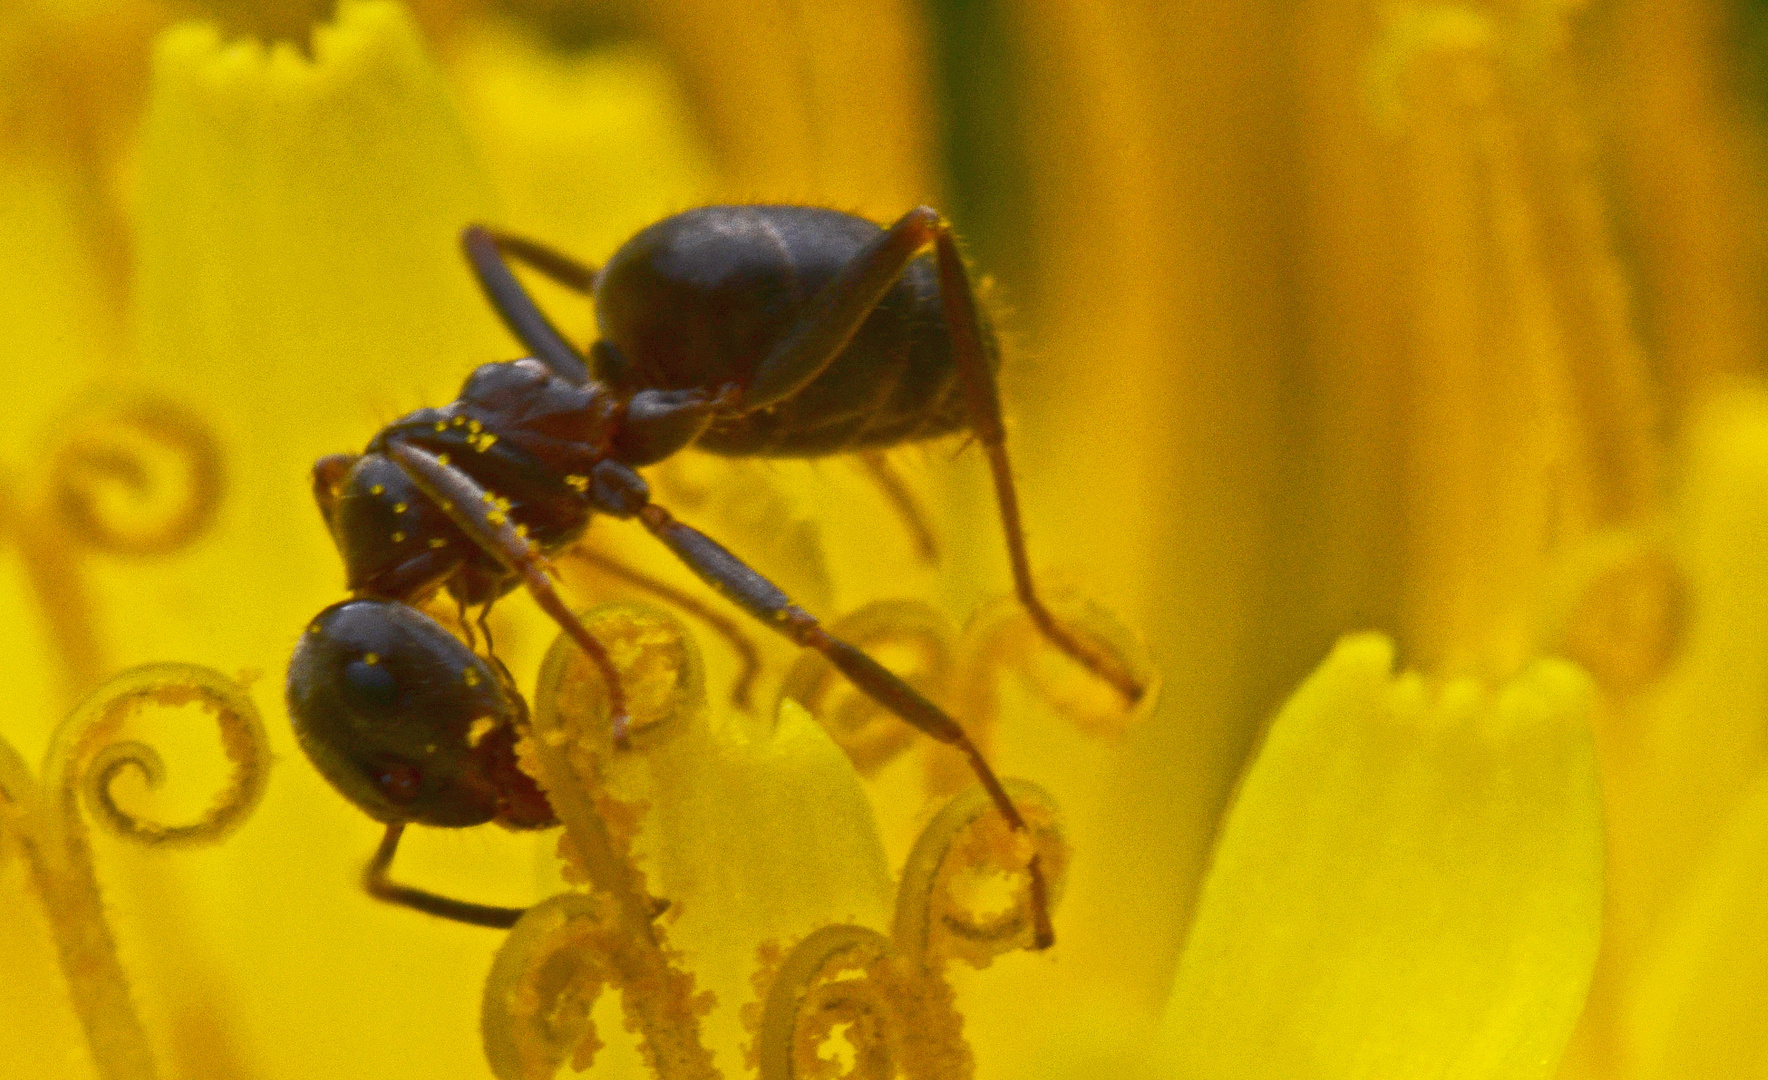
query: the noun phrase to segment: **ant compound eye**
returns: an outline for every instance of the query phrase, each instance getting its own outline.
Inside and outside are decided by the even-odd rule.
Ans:
[[[311,622],[291,660],[287,685],[289,710],[301,745],[321,773],[347,798],[375,819],[455,828],[500,818],[511,804],[528,805],[533,784],[513,763],[517,722],[525,713],[486,663],[439,624],[413,607],[389,601],[354,599],[327,608]]]
[[[350,662],[344,669],[344,680],[350,690],[365,709],[374,710],[388,710],[397,704],[399,697],[399,688],[396,680],[384,666],[378,663],[378,657]]]
[[[373,778],[376,784],[389,800],[401,804],[409,803],[422,792],[422,772],[413,765],[400,763],[387,766]]]

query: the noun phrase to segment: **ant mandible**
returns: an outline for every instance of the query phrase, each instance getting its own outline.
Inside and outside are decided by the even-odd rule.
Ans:
[[[494,820],[517,830],[557,824],[544,795],[515,762],[515,742],[526,725],[526,706],[494,656],[488,661],[413,606],[445,587],[465,611],[523,585],[600,670],[608,690],[616,746],[625,745],[628,716],[622,683],[606,652],[554,590],[546,557],[576,543],[594,514],[637,520],[715,590],[796,644],[819,651],[859,689],[929,736],[960,749],[1008,824],[1024,832],[1025,822],[975,745],[953,719],[865,653],[831,634],[765,577],[657,504],[637,471],[690,446],[722,455],[804,457],[882,448],[967,430],[981,443],[990,465],[1018,597],[1046,639],[1135,702],[1144,688],[1115,657],[1076,637],[1052,617],[1033,588],[1008,461],[995,376],[999,353],[946,222],[930,207],[912,210],[887,229],[838,211],[804,206],[722,205],[679,213],[639,232],[598,272],[539,244],[474,225],[462,233],[465,252],[493,307],[532,356],[478,367],[452,404],[413,412],[381,430],[361,455],[322,458],[314,468],[314,494],[344,561],[353,598],[325,609],[310,625],[292,659],[286,691],[299,740],[318,768],[344,795],[388,828],[364,882],[380,898],[464,922],[507,928],[522,911],[453,900],[389,881],[388,870],[405,824],[461,827]],[[525,292],[506,259],[520,263],[593,300],[602,337],[583,355],[566,340]],[[1034,854],[1027,870],[1037,946],[1053,943],[1041,869]]]

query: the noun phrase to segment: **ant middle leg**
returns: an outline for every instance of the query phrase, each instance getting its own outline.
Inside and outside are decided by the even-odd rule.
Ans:
[[[711,538],[674,519],[666,509],[649,502],[635,513],[647,529],[713,588],[798,645],[818,651],[858,689],[922,732],[959,750],[1007,824],[1022,835],[1028,832],[1024,819],[974,742],[953,718],[859,648],[827,632],[816,618],[793,603],[789,596]],[[1036,948],[1043,949],[1054,943],[1054,933],[1048,908],[1047,888],[1038,855],[1034,851],[1027,866],[1029,900],[1034,924]]]
[[[593,290],[596,269],[538,241],[481,226],[473,228],[490,237],[498,252],[506,258],[521,263],[570,291],[588,296]]]
[[[732,703],[744,711],[750,710],[752,691],[761,671],[761,657],[757,647],[732,620],[681,590],[582,544],[570,549],[570,555],[612,578],[653,594],[665,602],[690,614],[725,639],[738,656],[741,668],[731,690]]]
[[[924,565],[936,565],[939,560],[938,543],[923,507],[881,450],[865,450],[855,455],[863,470],[883,495],[901,520],[909,536],[917,557]]]
[[[1141,699],[1147,687],[1116,656],[1080,639],[1053,616],[1036,592],[1026,551],[1018,501],[1005,444],[1005,432],[996,378],[987,361],[973,289],[948,223],[939,218],[934,225],[932,237],[946,321],[972,427],[987,456],[1015,584],[1016,595],[1045,639],[1117,690],[1131,706]]]

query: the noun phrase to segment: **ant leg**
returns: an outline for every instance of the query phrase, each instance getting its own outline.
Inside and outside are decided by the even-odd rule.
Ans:
[[[973,430],[987,452],[1018,597],[1045,638],[1134,703],[1142,697],[1145,687],[1118,659],[1078,639],[1052,616],[1034,590],[1008,457],[998,392],[985,349],[972,287],[947,222],[936,211],[924,206],[910,211],[866,246],[813,301],[809,311],[764,358],[737,408],[741,413],[776,404],[805,387],[828,367],[911,261],[930,245],[934,247],[946,323]]]
[[[526,266],[567,289],[585,295],[591,294],[597,269],[537,241],[480,226],[474,226],[478,231],[488,235],[502,255]]]
[[[582,353],[569,343],[533,301],[504,260],[505,251],[552,276],[550,270],[564,269],[567,277],[573,277],[572,270],[593,273],[554,252],[534,263],[525,257],[547,250],[528,242],[503,238],[480,226],[470,226],[462,232],[461,244],[484,292],[512,334],[553,373],[581,386],[590,381],[589,369]]]
[[[939,556],[936,538],[919,502],[881,451],[871,450],[859,452],[856,456],[859,463],[900,517],[921,562],[928,565],[938,564]]]
[[[754,377],[735,406],[738,413],[752,412],[775,405],[806,387],[831,364],[915,257],[933,241],[933,232],[941,224],[937,212],[926,206],[910,211],[867,244],[811,301],[806,313],[795,322],[756,367]]]
[[[761,660],[758,648],[732,621],[693,597],[672,586],[583,545],[570,549],[569,554],[611,577],[648,592],[685,611],[710,627],[727,641],[739,657],[741,669],[731,691],[732,703],[746,712],[751,708],[751,691],[760,674]]]
[[[494,656],[495,648],[492,633],[488,623],[489,615],[494,601],[487,601],[482,606],[476,622],[485,639],[486,645],[486,653],[488,657]]]
[[[976,777],[1010,827],[1025,834],[1025,821],[974,743],[955,720],[857,647],[828,633],[813,616],[796,606],[784,592],[703,533],[675,520],[664,508],[650,502],[636,512],[643,524],[715,590],[800,646],[817,650],[850,680],[854,686],[921,731],[965,754]],[[1047,948],[1055,940],[1048,909],[1047,890],[1039,860],[1034,851],[1027,869],[1037,948]]]
[[[409,443],[393,441],[385,451],[423,493],[439,506],[458,528],[521,580],[540,607],[550,615],[598,667],[607,686],[616,746],[625,747],[630,719],[621,678],[603,646],[594,638],[561,598],[548,575],[552,568],[498,507],[493,495],[443,459]]]
[[[363,883],[366,890],[375,898],[455,921],[497,929],[510,929],[527,910],[485,905],[451,899],[393,882],[389,878],[390,867],[404,828],[404,823],[393,823],[388,825],[377,851],[364,870]]]
[[[1017,497],[1005,444],[1005,433],[996,379],[987,361],[973,289],[948,223],[941,219],[936,222],[933,235],[941,294],[953,355],[962,382],[972,430],[981,443],[989,462],[1018,598],[1045,639],[1113,687],[1132,705],[1141,699],[1146,687],[1114,656],[1078,639],[1049,612],[1035,591],[1026,550]]]

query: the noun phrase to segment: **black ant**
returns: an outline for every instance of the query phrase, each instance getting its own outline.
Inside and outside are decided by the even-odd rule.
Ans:
[[[639,232],[598,272],[537,243],[474,226],[463,231],[464,250],[491,303],[532,356],[476,368],[454,403],[409,414],[380,431],[360,456],[327,456],[314,466],[314,493],[344,561],[352,598],[320,612],[292,656],[287,691],[298,738],[319,769],[344,795],[388,828],[364,881],[381,898],[465,922],[507,928],[522,912],[453,900],[392,883],[387,872],[405,823],[460,827],[493,820],[517,830],[557,824],[544,795],[515,763],[514,744],[526,724],[526,706],[495,657],[486,660],[414,606],[444,587],[463,608],[488,605],[521,583],[605,676],[616,745],[624,745],[628,718],[622,684],[606,653],[554,590],[546,557],[576,543],[594,514],[637,520],[719,593],[797,644],[818,651],[859,688],[912,726],[962,751],[1006,821],[1023,832],[1025,822],[976,747],[953,719],[865,653],[832,635],[766,578],[655,503],[637,470],[691,446],[723,455],[805,457],[882,448],[969,430],[988,456],[1019,599],[1048,640],[1135,702],[1144,688],[1115,657],[1074,636],[1051,616],[1033,589],[1007,457],[995,374],[1000,356],[947,224],[932,208],[915,208],[887,229],[855,216],[816,207],[727,205],[681,212]],[[602,338],[581,354],[556,330],[514,277],[507,258],[593,298]],[[1027,867],[1038,948],[1053,942],[1041,869],[1035,856]]]

